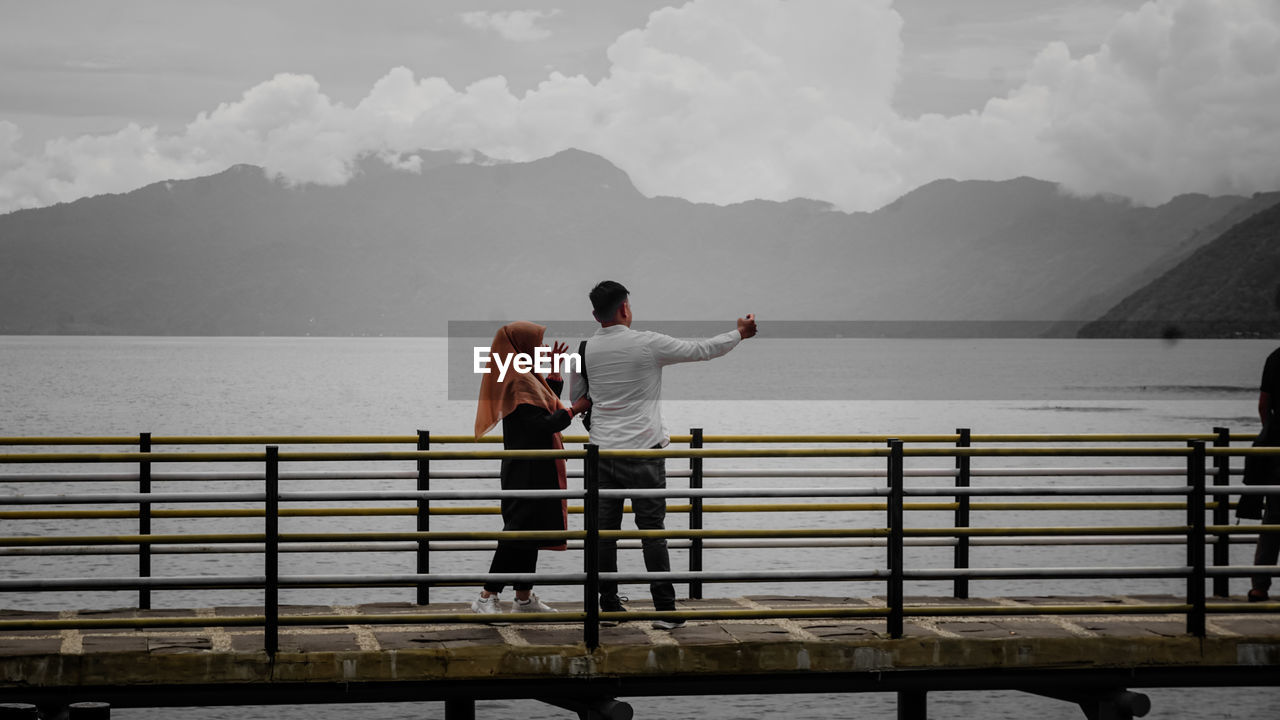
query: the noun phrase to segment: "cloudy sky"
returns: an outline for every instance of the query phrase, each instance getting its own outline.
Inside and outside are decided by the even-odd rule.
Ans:
[[[128,190],[159,180],[214,174],[237,162],[259,165],[284,182],[340,184],[349,179],[357,158],[373,154],[412,173],[418,149],[475,149],[493,157],[528,161],[572,146],[600,154],[628,172],[642,192],[716,203],[809,196],[850,211],[874,209],[935,178],[1002,179],[1025,175],[1056,181],[1075,193],[1116,193],[1150,205],[1184,192],[1241,193],[1280,189],[1280,3],[1276,0],[812,0],[479,0],[271,0],[114,0],[0,0],[0,212]]]

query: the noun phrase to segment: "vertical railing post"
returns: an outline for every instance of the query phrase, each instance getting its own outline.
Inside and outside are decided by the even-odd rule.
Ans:
[[[887,505],[889,534],[887,546],[888,550],[889,579],[887,593],[888,614],[887,623],[887,630],[891,638],[903,637],[904,613],[903,579],[904,567],[904,482],[903,443],[897,439],[889,439],[888,475],[889,493]]]
[[[475,706],[477,702],[471,698],[450,698],[445,700],[445,711],[444,720],[475,720],[476,716]]]
[[[969,569],[970,557],[970,537],[966,533],[956,536],[956,545],[954,551],[954,570]],[[967,493],[955,496],[957,505],[954,516],[954,528],[968,528],[970,524],[970,497]],[[957,454],[955,461],[956,470],[955,487],[966,488],[970,487],[971,467],[971,459],[969,455]],[[969,579],[957,577],[953,581],[953,596],[958,599],[967,599],[969,595]],[[958,448],[968,448],[971,443],[971,431],[967,428],[961,428],[956,431],[959,437],[956,444]]]
[[[420,575],[430,574],[430,542],[426,539],[419,539],[417,543],[416,558],[416,573]],[[416,528],[418,532],[430,532],[430,501],[420,496],[417,501]],[[420,493],[430,491],[429,460],[424,458],[417,461],[417,488]],[[421,582],[416,585],[416,605],[429,605],[429,583]],[[428,451],[430,447],[430,431],[419,430],[417,446],[418,451]]]
[[[586,454],[584,461],[584,525],[586,536],[584,540],[584,571],[586,576],[583,592],[583,600],[586,617],[584,623],[584,643],[589,652],[599,648],[599,593],[600,579],[599,544],[600,540],[599,511],[599,446],[588,442],[585,446]]]
[[[1213,566],[1216,568],[1230,565],[1230,548],[1229,535],[1219,533],[1214,536],[1213,555]],[[1214,525],[1225,526],[1230,524],[1229,496],[1215,494],[1213,499],[1214,507],[1212,515]],[[1230,457],[1226,455],[1214,456],[1214,487],[1230,485]],[[1213,595],[1217,597],[1229,597],[1229,576],[1216,576],[1213,580]],[[1214,447],[1230,447],[1230,433],[1228,428],[1215,427]]]
[[[278,446],[266,446],[266,470],[265,531],[265,547],[264,648],[269,655],[274,655],[279,649],[279,561],[279,467]]]
[[[139,544],[138,570],[139,578],[151,578],[151,555],[152,547],[148,542]],[[139,535],[144,537],[151,534],[151,503],[143,500],[139,505]],[[144,460],[139,463],[139,493],[144,495],[151,494],[151,461]],[[148,587],[139,588],[138,609],[151,609],[151,593]],[[139,433],[139,452],[150,454],[151,450],[151,433]]]
[[[689,553],[689,572],[701,572],[703,568],[703,539],[695,536],[691,541]],[[690,511],[688,525],[691,530],[701,530],[703,526],[703,498],[700,496],[690,497]],[[693,456],[690,460],[691,472],[689,484],[691,489],[701,489],[703,485],[703,458]],[[703,428],[691,428],[690,448],[698,449],[703,447]],[[703,596],[703,582],[692,580],[689,584],[689,598],[700,600]]]
[[[1205,568],[1205,445],[1203,441],[1193,441],[1189,443],[1192,451],[1188,457],[1187,468],[1189,491],[1187,501],[1187,564],[1190,569],[1187,587],[1187,603],[1190,607],[1187,618],[1187,634],[1204,638],[1206,629],[1205,586],[1206,575]]]

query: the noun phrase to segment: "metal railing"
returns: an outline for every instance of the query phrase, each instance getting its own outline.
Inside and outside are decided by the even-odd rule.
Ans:
[[[709,436],[696,429],[664,450],[615,451],[598,449],[529,451],[432,449],[432,445],[474,443],[468,436],[386,436],[170,437],[0,438],[0,445],[32,447],[136,445],[134,452],[19,452],[0,455],[3,466],[137,464],[137,472],[4,472],[0,484],[138,482],[138,493],[3,494],[0,505],[56,509],[0,511],[4,520],[137,519],[137,533],[118,535],[9,535],[0,537],[0,555],[137,554],[137,577],[35,578],[0,577],[0,591],[138,591],[138,609],[150,608],[153,590],[247,588],[263,592],[263,614],[216,620],[224,626],[262,626],[268,652],[276,652],[281,626],[365,623],[516,622],[582,622],[585,645],[598,647],[600,621],[665,617],[700,619],[883,617],[890,636],[902,637],[905,617],[938,615],[1184,613],[1188,633],[1203,637],[1209,612],[1280,611],[1279,603],[1229,604],[1208,602],[1205,585],[1212,581],[1213,595],[1226,596],[1229,578],[1277,573],[1275,568],[1230,565],[1229,547],[1280,527],[1229,525],[1229,495],[1266,494],[1269,489],[1231,485],[1231,457],[1280,452],[1276,449],[1230,447],[1234,436],[1220,427],[1211,434],[1069,435],[977,435],[962,429],[953,435],[877,436]],[[433,612],[360,615],[280,615],[279,591],[297,588],[413,587],[418,605],[429,605],[431,587],[479,584],[489,580],[582,586],[584,611],[499,616]],[[689,584],[689,597],[701,598],[705,582],[867,582],[883,584],[885,603],[875,606],[601,613],[596,603],[600,582],[646,583],[659,579]],[[967,599],[972,581],[1000,579],[1068,580],[1085,578],[1186,579],[1184,602],[1135,606],[1072,604],[1025,607],[908,605],[903,588],[908,581],[951,581],[955,599]],[[970,561],[974,546],[993,545],[1182,544],[1187,558],[1183,565],[1135,567],[975,568]],[[498,540],[567,538],[583,555],[581,572],[528,574],[431,573],[432,552],[489,548]],[[494,514],[493,505],[441,506],[432,501],[492,500],[520,496],[581,500],[582,530],[526,532],[431,530],[431,516]],[[496,478],[492,464],[484,471],[440,469],[433,462],[492,460],[518,457],[581,460],[583,488],[560,491],[432,490],[431,479]],[[824,547],[883,547],[884,564],[863,568],[731,571],[704,569],[707,548]],[[1160,525],[972,526],[972,513],[1047,510],[1076,511],[1186,509],[1186,522]],[[282,552],[369,552],[390,550],[415,553],[415,572],[402,574],[282,575]],[[688,570],[668,573],[600,572],[599,540],[634,541],[661,536],[688,550]],[[687,458],[689,470],[671,470],[667,477],[688,477],[688,487],[648,491],[601,490],[595,479],[601,457]],[[688,527],[660,531],[599,529],[598,498],[643,495],[685,500],[668,511],[688,514]],[[710,513],[871,512],[884,519],[873,525],[771,529],[704,527]],[[262,553],[262,575],[153,577],[150,561],[156,553]],[[281,517],[383,516],[416,515],[416,530],[393,532],[280,532]],[[208,627],[208,616],[0,620],[0,630],[123,627]],[[262,533],[153,533],[153,518],[263,518]],[[1184,459],[1182,466],[974,467],[976,459]],[[1173,485],[973,485],[974,478],[1136,477],[1180,477]],[[707,478],[809,478],[884,478],[885,485],[705,487]],[[708,459],[861,458],[882,466],[706,468]],[[414,490],[281,491],[281,480],[415,480]],[[154,492],[153,483],[262,482],[262,489],[250,492]],[[951,568],[908,568],[904,558],[907,547],[953,547]],[[303,463],[357,463],[361,466],[412,461],[415,470],[285,470]],[[253,463],[262,471],[156,472],[159,464]],[[279,445],[414,445],[414,450],[281,451]],[[914,528],[905,522],[907,512],[949,511],[951,526]],[[413,501],[413,507],[280,507],[335,502]],[[264,450],[156,451],[157,446],[261,445]],[[153,505],[213,503],[247,503],[258,507],[155,509]],[[915,458],[952,458],[954,467],[907,467]],[[727,499],[813,498],[811,502],[706,503]],[[1140,499],[1007,501],[1033,497],[1109,496]],[[916,485],[915,478],[950,478],[951,485]],[[79,506],[128,505],[129,509],[80,509]]]

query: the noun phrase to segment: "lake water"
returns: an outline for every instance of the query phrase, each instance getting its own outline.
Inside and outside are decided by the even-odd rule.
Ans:
[[[760,340],[748,341],[722,360],[667,370],[665,416],[673,434],[700,426],[709,434],[830,433],[892,435],[950,433],[965,426],[977,433],[1203,433],[1224,425],[1239,433],[1257,431],[1256,390],[1263,360],[1274,347],[1269,341],[1016,340]],[[59,435],[255,435],[259,434],[358,435],[466,434],[472,425],[474,403],[448,400],[444,339],[0,337],[0,436]],[[886,695],[801,695],[788,697],[632,698],[641,718],[895,718],[895,697]],[[1179,688],[1150,690],[1156,718],[1274,718],[1280,691]],[[1139,548],[1118,563],[1113,549],[1086,547],[976,548],[974,566],[1181,565],[1180,546]],[[123,718],[441,718],[439,703],[366,706],[115,710]],[[1073,705],[1016,693],[938,693],[930,695],[930,718],[1081,718]],[[353,555],[286,555],[287,573],[412,572],[412,559],[402,552]],[[975,583],[974,595],[1179,592],[1176,580],[1056,585],[1026,581]],[[4,558],[7,576],[125,575],[136,569],[129,558]],[[879,517],[810,513],[710,514],[707,527],[785,527],[875,524]],[[156,556],[155,574],[255,574],[256,560],[247,556]],[[109,607],[133,604],[132,594],[10,594],[0,599],[0,607]],[[708,550],[708,569],[782,569],[796,565],[794,550]],[[293,591],[281,601],[335,603],[410,600],[408,589]],[[412,518],[318,520],[287,518],[281,530],[412,530]],[[880,586],[803,588],[781,584],[708,585],[707,595],[776,593],[881,594]],[[1064,513],[1036,512],[1020,518],[975,516],[975,524],[1125,524],[1123,513],[1085,519]],[[571,714],[533,702],[479,702],[479,717],[564,718]],[[157,607],[258,602],[253,593],[156,593]],[[254,532],[261,521],[157,521],[154,532]],[[882,566],[883,549],[804,551],[807,563]],[[434,571],[484,570],[488,552],[433,555]],[[493,517],[433,517],[432,529],[493,529],[501,522]],[[948,566],[949,549],[913,548],[906,558],[910,567]],[[543,553],[540,571],[573,571],[579,563],[577,553]],[[129,532],[129,521],[78,522],[75,533]],[[11,522],[5,532],[73,532],[51,520],[51,524]],[[794,466],[795,460],[722,460],[708,467]],[[825,467],[877,467],[884,461],[836,459],[812,462]],[[470,589],[435,589],[433,600],[469,599]],[[1179,522],[1172,511],[1140,515],[1140,524]],[[908,593],[946,593],[947,584],[909,584]],[[777,484],[777,480],[722,479],[707,486]],[[577,597],[568,587],[540,591],[549,602]],[[913,512],[908,521],[923,526],[947,521]],[[623,569],[641,569],[637,552],[623,553]],[[0,493],[32,492],[32,486],[0,483]],[[408,488],[402,481],[371,481],[367,488]],[[945,460],[910,460],[908,467],[942,467]],[[1250,547],[1235,547],[1232,562],[1248,563]],[[95,491],[130,491],[130,485],[94,484]],[[257,484],[218,483],[217,490],[253,489]],[[155,491],[193,489],[190,485],[156,483]],[[804,479],[799,485],[851,483],[847,480]],[[434,482],[437,488],[466,486],[474,481]],[[1094,478],[1062,480],[1071,484],[1116,482]],[[1096,466],[1123,462],[1096,458],[1081,462]],[[674,550],[673,566],[687,562],[683,551]],[[1147,458],[1143,466],[1179,464]],[[1233,580],[1233,593],[1244,592],[1244,580]],[[673,513],[670,527],[685,523]]]

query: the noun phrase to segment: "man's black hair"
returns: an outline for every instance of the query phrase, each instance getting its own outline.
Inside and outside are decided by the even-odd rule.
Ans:
[[[599,322],[608,322],[612,320],[617,311],[628,298],[630,292],[622,285],[614,281],[607,280],[601,282],[594,287],[589,294],[589,298],[593,306],[593,314]]]

